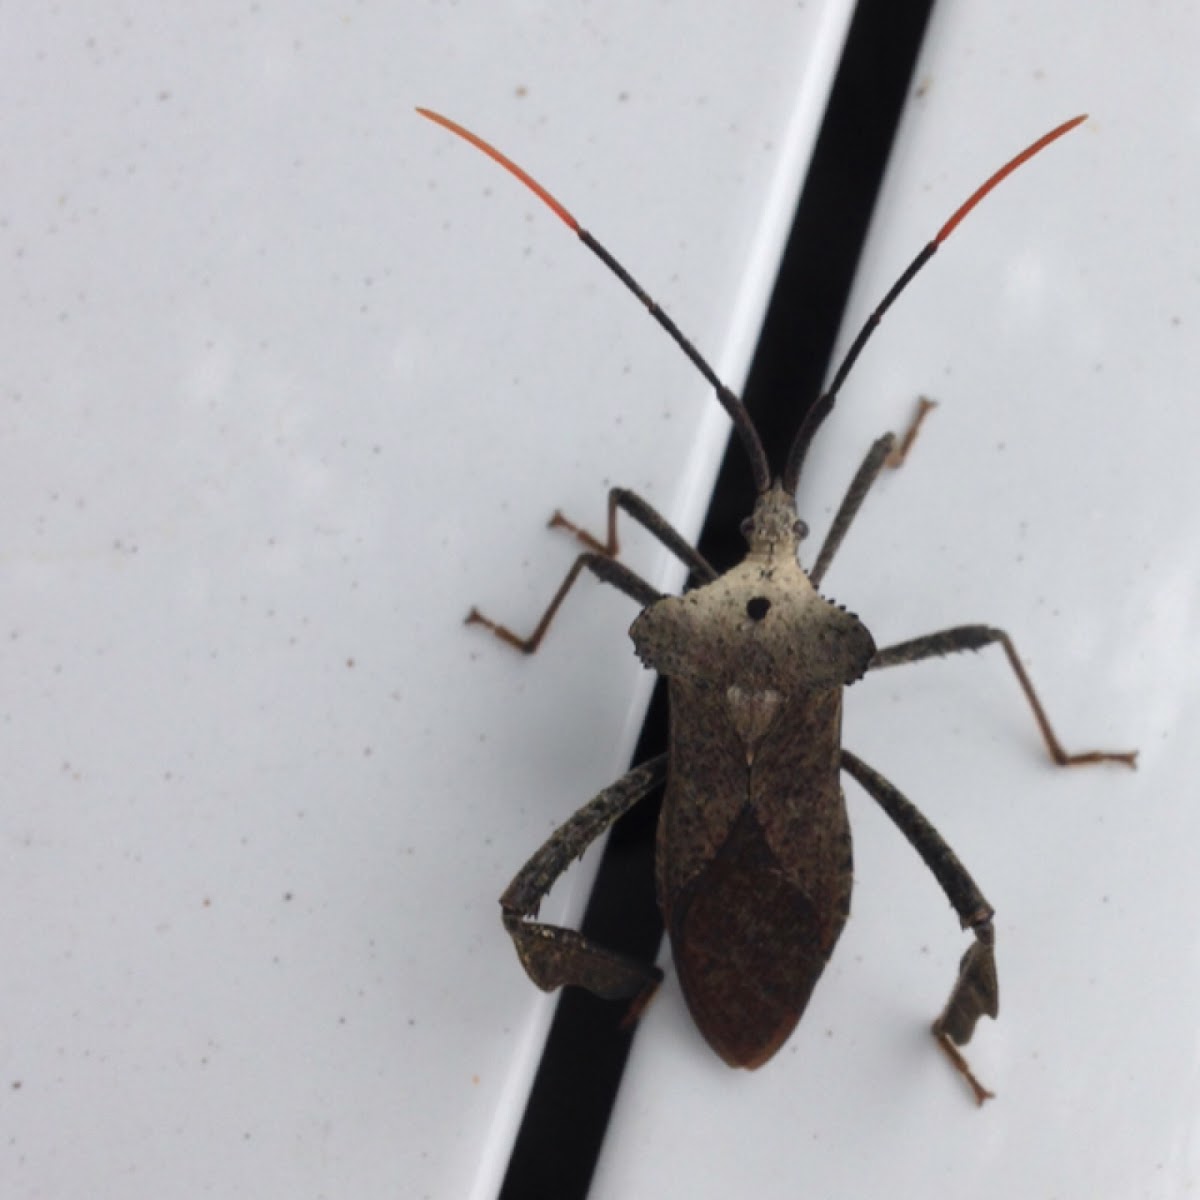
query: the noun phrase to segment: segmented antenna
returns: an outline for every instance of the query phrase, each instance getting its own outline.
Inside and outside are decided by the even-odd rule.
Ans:
[[[769,489],[771,481],[769,466],[763,445],[748,413],[740,399],[722,382],[691,342],[682,333],[672,320],[603,245],[588,232],[552,194],[509,158],[483,139],[445,116],[419,106],[416,112],[469,142],[513,175],[541,199],[620,280],[639,300],[714,388],[720,403],[730,417],[749,457],[757,489],[760,493]]]
[[[932,239],[918,254],[892,286],[860,330],[834,374],[831,384],[806,413],[790,449],[781,483],[790,495],[795,495],[805,456],[816,432],[833,407],[840,389],[864,347],[892,304],[969,213],[1006,178],[1047,146],[1085,121],[1088,115],[1082,114],[1063,123],[1041,137],[1009,161],[986,180],[951,216]]]
[[[714,388],[720,403],[729,415],[747,453],[759,493],[767,491],[772,481],[763,444],[742,401],[725,385],[671,319],[602,244],[595,239],[552,194],[512,160],[477,135],[447,117],[420,106],[415,111],[474,145],[524,184],[549,207],[618,278],[633,293]],[[839,392],[865,345],[892,304],[969,213],[1008,176],[1050,144],[1086,120],[1085,113],[1068,120],[1042,136],[996,171],[957,209],[899,277],[864,324],[836,370],[829,388],[817,398],[803,419],[788,454],[781,485],[794,496],[806,454],[819,427],[834,406]]]

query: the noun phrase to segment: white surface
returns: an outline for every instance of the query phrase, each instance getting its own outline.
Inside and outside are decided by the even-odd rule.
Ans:
[[[962,226],[882,327],[816,448],[801,507],[819,533],[870,439],[905,420],[919,392],[941,399],[903,473],[883,482],[827,578],[827,591],[866,618],[881,643],[967,620],[1010,629],[1068,746],[1140,747],[1140,771],[1053,769],[999,652],[890,671],[855,688],[848,710],[846,742],[906,791],[947,836],[996,907],[1002,1016],[979,1027],[969,1057],[999,1098],[978,1112],[927,1036],[967,940],[925,868],[862,792],[847,784],[857,841],[855,914],[799,1031],[774,1062],[755,1074],[729,1073],[690,1027],[672,978],[643,1022],[594,1190],[597,1198],[681,1195],[1115,1198],[1192,1196],[1198,1181],[1197,1027],[1200,1019],[1198,742],[1200,445],[1200,296],[1194,197],[1200,193],[1200,99],[1195,80],[1200,14],[1183,2],[1128,9],[1063,1],[1051,6],[939,5],[853,307],[860,320],[907,261],[973,187],[1026,141],[1082,109],[1093,119],[1012,179]]]
[[[751,19],[726,5],[293,5],[283,9],[218,2],[123,9],[79,4],[8,15],[0,45],[0,256],[9,265],[0,294],[4,684],[0,738],[7,770],[0,878],[0,1194],[6,1197],[457,1196],[492,1193],[549,1006],[526,981],[499,926],[496,895],[546,832],[622,768],[648,681],[625,644],[629,604],[594,587],[568,606],[538,661],[523,662],[459,622],[472,600],[517,623],[533,617],[571,559],[571,546],[541,527],[554,505],[596,523],[610,481],[636,486],[689,525],[698,520],[724,428],[702,381],[571,236],[490,164],[410,111],[426,103],[474,126],[537,172],[658,293],[723,373],[737,380],[846,15],[842,2]]]

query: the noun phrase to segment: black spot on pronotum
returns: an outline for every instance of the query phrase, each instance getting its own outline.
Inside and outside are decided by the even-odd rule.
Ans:
[[[765,597],[759,596],[751,599],[747,602],[746,609],[747,614],[753,621],[760,621],[766,616],[771,606],[771,602]]]

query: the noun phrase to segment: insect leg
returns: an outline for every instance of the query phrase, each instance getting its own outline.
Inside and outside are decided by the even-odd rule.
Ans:
[[[890,457],[895,445],[895,436],[889,432],[873,443],[851,483],[837,511],[809,575],[813,587],[818,587],[867,495]]]
[[[1061,766],[1083,765],[1104,762],[1118,762],[1136,768],[1137,751],[1119,752],[1092,751],[1070,754],[1066,752],[1056,735],[1026,671],[1008,634],[1002,630],[982,625],[965,625],[943,630],[878,650],[868,666],[869,671],[969,650],[976,651],[994,643],[1001,644],[1029,703],[1048,750],[1054,762]]]
[[[871,447],[854,477],[841,503],[819,552],[809,576],[814,587],[818,587],[867,495],[884,468],[897,468],[902,465],[928,412],[937,405],[933,401],[921,396],[914,417],[898,442],[894,434],[889,433],[878,439]]]
[[[993,1095],[976,1078],[956,1046],[968,1043],[980,1016],[998,1016],[998,983],[994,955],[993,909],[958,858],[929,821],[888,780],[845,749],[840,757],[842,768],[872,796],[917,851],[936,878],[959,917],[962,927],[971,929],[976,938],[960,962],[959,973],[945,1008],[933,1023],[932,1032],[946,1055],[970,1086],[978,1105]]]
[[[531,654],[537,650],[553,618],[568,592],[585,567],[601,580],[615,587],[645,607],[661,598],[661,594],[633,571],[604,553],[586,552],[577,557],[531,634],[523,638],[507,627],[496,623],[473,607],[465,619],[465,624],[481,624],[497,637],[524,653]]]
[[[590,550],[616,557],[619,551],[616,523],[618,509],[624,510],[629,516],[649,532],[673,554],[691,569],[691,578],[698,583],[707,583],[717,579],[717,572],[683,536],[647,502],[634,492],[624,488],[612,488],[608,495],[608,513],[607,538],[603,543],[570,521],[557,509],[548,523],[551,528],[565,528]]]
[[[652,964],[643,963],[595,944],[576,931],[531,920],[554,883],[600,834],[666,779],[668,758],[665,754],[635,768],[600,793],[563,824],[525,864],[502,895],[503,921],[527,973],[536,985],[547,992],[564,985],[581,986],[606,999],[633,997],[629,1016],[637,1017],[661,981],[662,972]]]

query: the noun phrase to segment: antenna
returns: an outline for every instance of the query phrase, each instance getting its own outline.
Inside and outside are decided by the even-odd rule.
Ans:
[[[440,125],[472,144],[518,179],[545,203],[618,278],[633,293],[714,388],[720,403],[730,417],[748,455],[757,488],[760,493],[769,490],[771,479],[767,458],[759,436],[743,403],[719,378],[690,341],[682,333],[672,320],[603,245],[588,232],[554,196],[514,162],[483,139],[445,116],[418,106],[419,114]]]
[[[601,243],[585,230],[564,205],[522,168],[482,138],[447,117],[420,106],[415,111],[472,144],[524,184],[571,229],[645,307],[714,388],[718,399],[730,418],[748,456],[759,494],[769,490],[771,483],[770,469],[762,442],[742,401],[727,387],[673,321]],[[1085,113],[1064,122],[1032,143],[989,177],[952,215],[905,269],[863,325],[836,370],[829,388],[820,395],[805,415],[790,448],[782,480],[782,487],[794,497],[805,457],[817,430],[834,406],[840,389],[887,310],[971,211],[1005,179],[1036,154],[1086,120]]]
[[[1006,178],[1047,146],[1085,121],[1085,113],[1063,123],[1044,135],[1014,157],[987,179],[951,216],[932,239],[918,254],[892,286],[861,328],[834,374],[832,383],[806,413],[790,449],[782,481],[784,489],[794,497],[806,453],[816,432],[835,404],[839,392],[865,345],[892,304],[969,213]]]

